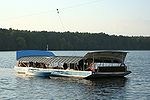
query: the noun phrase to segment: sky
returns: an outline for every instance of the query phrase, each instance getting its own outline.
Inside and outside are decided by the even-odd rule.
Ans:
[[[103,32],[112,35],[136,36],[150,36],[150,0],[0,0],[0,28],[4,28],[8,29],[10,28],[22,30],[41,31],[51,31],[62,32],[66,31],[77,32],[83,32],[98,33]]]

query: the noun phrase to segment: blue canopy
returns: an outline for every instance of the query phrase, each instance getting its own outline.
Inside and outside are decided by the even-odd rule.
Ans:
[[[35,56],[42,56],[49,57],[54,56],[56,55],[52,52],[47,51],[35,50],[22,50],[20,51],[16,51],[16,58],[17,60],[22,57]]]

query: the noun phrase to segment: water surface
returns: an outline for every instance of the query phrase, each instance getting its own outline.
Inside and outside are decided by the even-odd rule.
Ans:
[[[50,79],[46,78],[32,77],[28,77],[21,75],[16,75],[15,70],[14,72],[13,65],[14,67],[16,61],[15,58],[15,52],[0,52],[0,100],[29,100],[56,100],[60,99],[69,100],[98,100],[96,99],[103,100],[133,100],[137,99],[138,100],[148,100],[150,97],[150,51],[129,51],[126,61],[125,61],[132,73],[124,78],[103,79],[95,80],[76,79],[72,78],[52,78]],[[85,51],[80,52],[78,51],[58,52],[58,51],[54,53],[56,53],[59,55],[84,55]]]

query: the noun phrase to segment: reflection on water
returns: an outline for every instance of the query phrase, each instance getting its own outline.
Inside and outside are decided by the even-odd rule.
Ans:
[[[60,78],[62,77],[57,78],[45,79],[37,77],[16,77],[16,84],[18,91],[21,89],[22,92],[17,92],[16,95],[16,97],[20,96],[19,97],[27,99],[31,98],[36,99],[57,99],[55,98],[64,99],[69,99],[67,100],[74,99],[72,100],[77,99],[105,99],[112,98],[112,97],[117,99],[121,97],[119,95],[125,92],[124,86],[125,86],[127,80],[126,78],[104,79],[94,80],[90,80],[71,78]],[[26,95],[22,95],[25,93],[26,93]]]
[[[96,98],[94,99],[100,99],[98,98],[103,99],[113,99],[111,98],[116,99],[120,99],[122,98],[122,94],[125,93],[125,87],[127,79],[125,78],[110,78],[108,79],[104,78],[102,79],[96,80],[92,80],[92,85],[89,86],[89,90],[90,88],[89,92],[91,92],[91,94],[96,95],[95,96]],[[91,96],[89,99],[92,99],[92,95]]]

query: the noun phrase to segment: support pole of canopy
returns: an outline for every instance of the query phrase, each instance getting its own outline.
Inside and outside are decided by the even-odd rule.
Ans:
[[[83,58],[83,70],[85,70],[85,60]]]
[[[94,66],[95,69],[95,66],[94,61],[95,63],[94,58],[94,53],[93,56],[93,62],[92,62]]]
[[[93,64],[94,62],[94,53],[93,55]]]

